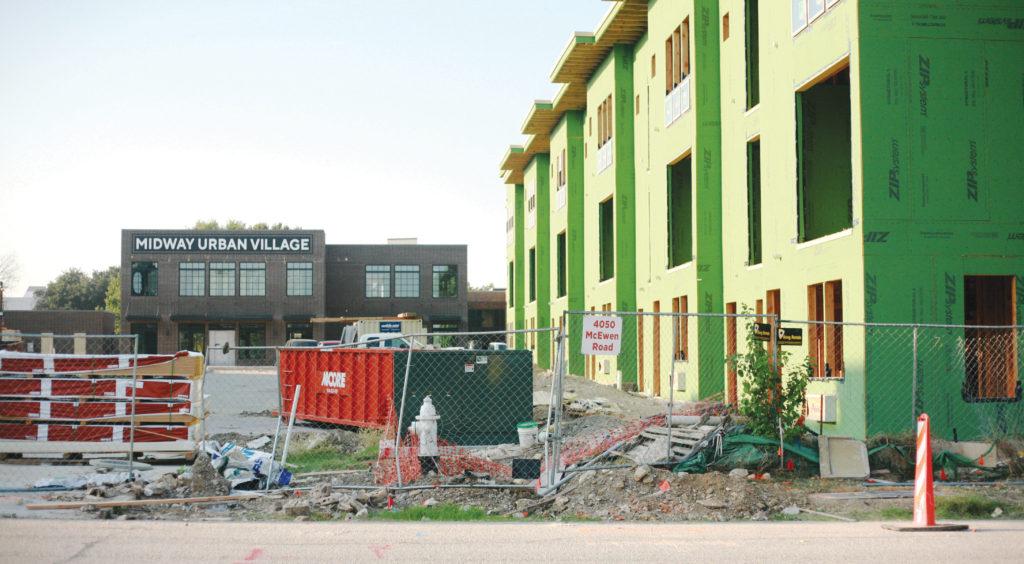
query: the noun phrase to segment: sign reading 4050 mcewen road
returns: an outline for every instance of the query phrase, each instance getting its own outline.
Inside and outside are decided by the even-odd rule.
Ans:
[[[307,253],[312,251],[312,238],[307,235],[246,235],[242,236],[210,235],[185,235],[154,233],[150,234],[138,234],[133,237],[132,251],[137,253],[152,252],[220,252],[224,251],[235,252],[279,253]]]
[[[582,355],[615,355],[619,354],[621,342],[622,322],[621,318],[617,316],[601,315],[588,315],[583,317]]]

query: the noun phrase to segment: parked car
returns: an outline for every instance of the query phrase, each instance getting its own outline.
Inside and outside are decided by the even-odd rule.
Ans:
[[[360,336],[358,342],[358,348],[409,348],[408,342],[403,338],[394,336],[394,334],[386,333],[369,333]]]
[[[285,346],[286,348],[309,347],[315,347],[319,346],[319,341],[312,339],[290,339],[286,341]]]

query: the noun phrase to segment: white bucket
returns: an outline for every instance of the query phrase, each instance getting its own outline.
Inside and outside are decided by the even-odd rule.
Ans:
[[[529,447],[535,445],[537,441],[538,427],[537,422],[524,422],[517,425],[520,446],[525,447]]]

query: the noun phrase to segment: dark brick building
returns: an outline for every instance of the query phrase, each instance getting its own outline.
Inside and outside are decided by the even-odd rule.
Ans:
[[[424,319],[424,329],[435,332],[466,331],[468,322],[467,293],[467,249],[465,245],[388,244],[384,245],[328,245],[326,250],[327,292],[326,310],[329,317],[375,317],[392,316],[404,312],[415,313]],[[326,332],[327,338],[337,338],[338,326],[328,326]]]
[[[417,245],[414,240],[389,245],[326,245],[323,230],[266,231],[124,230],[122,236],[121,284],[123,331],[140,334],[140,350],[147,352],[168,352],[185,349],[204,350],[207,343],[247,345],[281,344],[290,338],[336,338],[341,326],[311,323],[311,319],[321,317],[390,317],[407,311],[423,317],[424,327],[438,331],[458,331],[467,329],[467,253],[465,245]],[[217,360],[227,363],[262,360],[257,353],[242,351]]]

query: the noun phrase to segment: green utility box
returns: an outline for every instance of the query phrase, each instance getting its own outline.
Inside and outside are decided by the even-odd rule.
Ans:
[[[532,354],[527,350],[414,350],[412,356],[405,407],[401,423],[403,435],[418,413],[425,397],[430,396],[439,416],[438,435],[441,440],[453,445],[466,446],[518,443],[517,423],[532,420],[533,373]],[[409,356],[405,351],[394,354],[394,394],[396,411],[401,405],[403,381]]]

